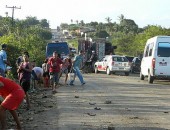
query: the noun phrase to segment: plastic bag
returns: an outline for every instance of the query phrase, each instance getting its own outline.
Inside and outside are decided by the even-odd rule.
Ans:
[[[74,80],[75,74],[76,73],[71,72],[67,74],[69,75],[68,76],[70,81]]]

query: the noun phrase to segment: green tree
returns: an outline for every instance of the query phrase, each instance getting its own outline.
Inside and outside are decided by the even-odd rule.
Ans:
[[[71,24],[73,24],[73,19],[71,19]]]
[[[8,25],[8,21],[7,22],[4,18],[0,20],[4,20],[2,24],[2,22],[0,22],[0,31],[2,32],[2,36],[0,38],[0,43],[6,43],[9,47],[8,56],[12,65],[14,72],[12,73],[16,73],[15,62],[17,57],[20,56],[23,51],[27,51],[31,54],[30,55],[31,60],[36,60],[37,64],[37,65],[41,65],[41,64],[45,57],[45,52],[46,40],[50,39],[51,38],[51,34],[50,30],[44,28],[42,28],[38,21],[36,25],[34,22],[29,22],[34,20],[27,19],[25,20],[16,20],[15,28],[13,31],[13,32],[6,30],[7,31],[2,31],[6,28],[2,25],[6,25],[10,30],[10,26],[12,25]]]
[[[64,29],[68,29],[69,25],[66,23],[61,23],[60,25],[61,29],[66,30]]]
[[[11,18],[7,17],[1,17],[0,20],[0,36],[2,36],[6,34],[11,33],[12,26],[11,25]]]
[[[79,21],[77,19],[76,22],[77,26],[79,23]]]
[[[105,30],[104,24],[100,22],[97,26],[96,28],[98,32],[102,30]]]
[[[107,23],[111,23],[112,19],[110,17],[106,17],[108,18],[105,18],[107,22]]]
[[[91,26],[95,28],[97,27],[98,23],[99,22],[91,22],[90,21],[89,26]]]
[[[131,32],[132,33],[137,33],[138,29],[138,26],[133,20],[129,19],[123,19],[122,21],[121,19],[120,26],[123,32],[127,33]]]
[[[25,20],[22,20],[26,23],[23,23],[27,26],[35,25],[39,24],[39,19],[38,21],[36,17],[28,16],[28,18],[27,16]]]
[[[163,28],[160,26],[150,25],[146,27],[144,27],[145,29],[143,33],[138,33],[140,34],[136,35],[133,41],[133,45],[131,46],[133,46],[133,50],[135,50],[135,54],[137,55],[138,54],[142,54],[144,50],[145,45],[147,40],[148,39],[155,36],[162,35],[170,35],[170,29]]]
[[[85,24],[83,20],[80,21],[80,26],[84,26]]]
[[[125,19],[125,17],[122,13],[119,17],[118,15],[118,19],[120,23]]]
[[[43,19],[39,21],[41,22],[40,23],[41,27],[45,28],[49,28],[49,24],[47,20],[48,19]]]
[[[105,38],[110,36],[107,32],[103,30],[104,31],[100,31],[96,33],[96,37],[101,38]]]

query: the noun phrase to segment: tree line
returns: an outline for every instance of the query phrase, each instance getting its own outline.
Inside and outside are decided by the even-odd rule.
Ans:
[[[7,53],[8,55],[8,59],[11,63],[13,68],[12,72],[16,73],[16,65],[15,67],[16,60],[24,51],[28,51],[30,55],[30,59],[31,61],[35,60],[37,64],[37,65],[41,65],[45,58],[45,47],[47,43],[47,41],[51,39],[52,36],[51,31],[49,27],[49,24],[46,19],[39,20],[35,17],[28,17],[24,20],[20,20],[16,19],[14,21],[9,17],[0,17],[0,44],[2,44],[4,43],[8,45],[8,49]]]
[[[87,32],[87,35],[92,38],[104,38],[108,37],[110,41],[115,47],[116,44],[117,48],[116,51],[115,49],[116,54],[127,55],[133,56],[137,56],[143,53],[144,47],[147,40],[148,39],[154,36],[161,35],[170,35],[170,28],[164,28],[159,25],[146,25],[145,27],[141,28],[138,27],[134,20],[125,18],[126,17],[122,14],[119,16],[118,17],[119,23],[113,22],[112,23],[112,19],[109,17],[105,17],[106,23],[98,22],[94,21],[96,22],[85,23],[82,19],[79,23],[77,19],[75,25],[71,19],[71,24],[63,23],[60,26],[61,28],[70,30],[74,36],[75,34],[76,36],[75,31],[76,30],[81,27],[85,27],[94,28],[95,30],[95,32]]]

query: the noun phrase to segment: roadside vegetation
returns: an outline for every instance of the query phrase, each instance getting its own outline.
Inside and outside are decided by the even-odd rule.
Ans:
[[[133,56],[137,56],[143,53],[144,46],[148,38],[158,35],[170,35],[170,28],[165,28],[158,25],[147,25],[143,28],[139,28],[137,24],[134,20],[125,18],[125,16],[121,14],[118,18],[120,23],[113,22],[109,16],[105,18],[106,22],[104,23],[93,21],[95,22],[86,23],[85,24],[83,20],[74,22],[71,19],[71,24],[65,23],[61,23],[60,30],[67,29],[74,38],[72,39],[68,39],[68,43],[73,47],[78,48],[78,39],[84,37],[84,34],[81,34],[77,31],[84,28],[90,28],[90,31],[86,31],[87,37],[94,38],[105,38],[107,37],[110,42],[115,46],[116,44],[117,48],[115,51],[116,54],[128,55]],[[45,19],[39,20],[35,17],[27,17],[23,20],[15,19],[14,21],[9,17],[0,17],[0,44],[5,43],[8,45],[8,56],[10,61],[13,66],[13,70],[12,71],[16,72],[15,63],[17,57],[20,56],[23,51],[27,50],[30,54],[31,61],[34,60],[36,61],[37,65],[41,65],[45,57],[45,47],[52,37],[51,30],[50,30],[48,21]]]
[[[8,45],[8,50],[7,52],[8,56],[8,60],[11,62],[12,68],[13,66],[12,70],[16,76],[16,67],[15,65],[17,57],[21,55],[23,51],[28,51],[30,55],[31,61],[35,60],[37,64],[41,65],[45,57],[45,52],[46,40],[47,40],[51,39],[52,34],[49,28],[49,25],[45,19],[41,20],[38,20],[34,17],[28,17],[24,20],[17,20],[13,21],[13,24],[10,23],[12,22],[11,18],[7,17],[0,17],[0,44],[4,43]]]

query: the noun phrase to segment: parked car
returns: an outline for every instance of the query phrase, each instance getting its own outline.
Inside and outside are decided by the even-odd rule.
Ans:
[[[124,56],[128,59],[130,66],[132,64],[132,60],[135,58],[132,56]]]
[[[72,53],[76,53],[77,52],[75,48],[70,48],[70,50]]]
[[[130,71],[130,67],[128,59],[124,56],[114,55],[106,55],[106,57],[105,55],[101,61],[97,61],[94,65],[95,71],[95,73],[98,73],[100,71],[105,71],[109,76],[111,73],[120,72],[124,72],[126,76],[128,76]]]
[[[131,71],[132,73],[139,72],[140,72],[141,62],[141,61],[138,57],[134,57],[132,61],[131,67]]]
[[[140,79],[143,80],[144,80],[145,77],[148,77],[148,81],[149,83],[153,83],[154,79],[170,79],[170,36],[155,36],[155,37],[148,39],[146,43],[144,51],[142,60],[141,65]]]

